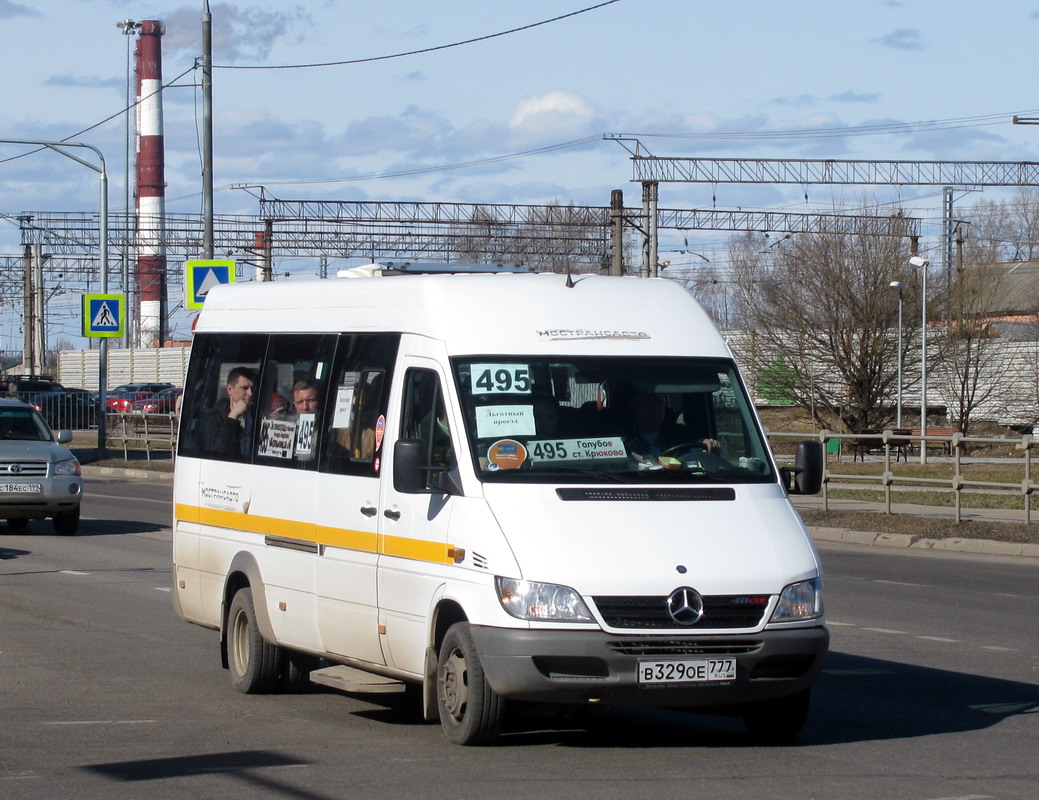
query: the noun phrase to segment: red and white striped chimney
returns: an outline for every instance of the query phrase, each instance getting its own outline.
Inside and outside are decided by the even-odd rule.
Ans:
[[[162,346],[166,338],[166,264],[164,228],[165,196],[162,104],[161,43],[164,27],[159,20],[142,21],[135,54],[137,86],[136,191],[137,226],[136,245],[139,294],[139,345],[146,347]]]

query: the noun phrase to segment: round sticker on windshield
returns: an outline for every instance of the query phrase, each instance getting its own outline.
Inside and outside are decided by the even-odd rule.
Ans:
[[[509,439],[503,439],[492,444],[487,451],[488,468],[492,470],[508,470],[520,468],[527,458],[527,451],[523,444],[518,441]]]

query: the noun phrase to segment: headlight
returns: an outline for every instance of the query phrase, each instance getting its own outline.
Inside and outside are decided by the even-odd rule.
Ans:
[[[593,622],[591,614],[577,592],[571,588],[564,586],[497,577],[495,581],[499,599],[505,610],[511,615],[524,620],[566,622]]]
[[[775,610],[772,615],[771,622],[787,622],[808,620],[819,617],[823,614],[822,587],[822,582],[819,578],[788,585],[782,592]]]
[[[77,459],[73,458],[54,463],[54,475],[79,475],[81,471],[80,464]]]

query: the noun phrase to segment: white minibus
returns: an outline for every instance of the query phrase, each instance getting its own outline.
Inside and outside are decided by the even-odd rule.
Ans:
[[[506,711],[620,704],[692,709],[740,716],[754,737],[777,741],[795,738],[805,721],[811,688],[828,650],[819,556],[787,493],[819,491],[823,450],[818,442],[799,442],[794,465],[778,468],[732,355],[706,313],[684,288],[663,279],[529,273],[500,267],[450,265],[396,268],[374,264],[327,279],[219,286],[210,292],[196,325],[185,388],[176,465],[173,550],[175,606],[181,618],[220,631],[223,660],[235,687],[246,694],[290,690],[313,681],[356,692],[396,691],[412,683],[422,688],[422,712],[458,744],[486,744],[501,734]]]

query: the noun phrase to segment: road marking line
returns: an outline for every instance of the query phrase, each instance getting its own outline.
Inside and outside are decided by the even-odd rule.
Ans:
[[[840,622],[827,620],[827,625],[831,627],[856,627],[855,623]]]
[[[156,591],[164,592],[168,592],[167,593],[171,591],[171,587],[154,587]]]
[[[998,646],[993,646],[983,645],[979,648],[1000,652],[1017,652],[1017,648],[1013,648]]]
[[[960,643],[960,640],[942,637],[934,636],[918,636],[917,638],[926,640],[931,641],[943,643]]]
[[[866,627],[862,630],[895,635],[906,635],[906,632],[897,630],[881,628],[871,627]]]
[[[929,585],[914,583],[889,580],[876,579],[872,582],[880,584],[892,585],[910,587],[919,587],[924,588]]]
[[[69,575],[78,576],[88,576],[92,573],[87,572],[72,570],[60,570],[60,573]]]
[[[143,720],[94,720],[72,721],[53,721],[45,722],[42,724],[49,725],[71,726],[78,725],[126,725],[155,724],[156,720],[152,719],[145,719]]]

